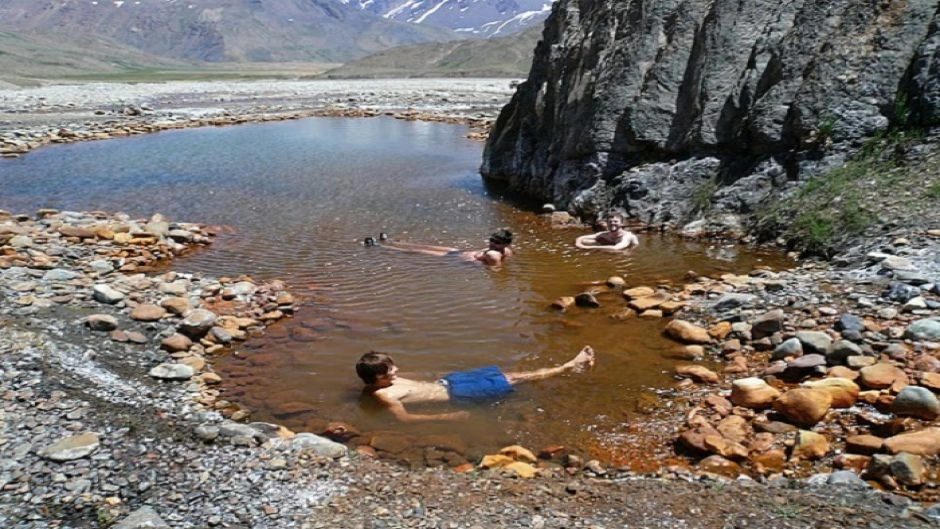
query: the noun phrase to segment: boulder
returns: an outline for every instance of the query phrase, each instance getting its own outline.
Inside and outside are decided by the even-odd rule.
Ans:
[[[922,319],[911,323],[907,328],[905,332],[905,337],[913,340],[928,341],[940,341],[940,319]]]
[[[203,309],[196,309],[192,311],[179,323],[177,328],[179,332],[195,339],[202,338],[215,324],[217,317],[213,312]]]
[[[813,426],[825,417],[832,405],[832,398],[829,392],[820,389],[802,388],[796,388],[783,393],[773,404],[774,410],[782,414],[791,422],[799,426],[808,427]]]
[[[816,331],[799,331],[794,335],[802,344],[804,351],[826,355],[829,351],[832,345],[832,339],[827,333]]]
[[[751,325],[752,337],[758,339],[772,335],[783,330],[783,325],[786,319],[784,312],[780,309],[774,309],[764,314],[755,320]]]
[[[832,398],[832,408],[847,408],[852,406],[856,403],[860,389],[857,384],[846,378],[831,377],[818,380],[808,381],[802,384],[803,387],[822,390],[828,392]]]
[[[863,387],[871,389],[884,389],[890,387],[897,382],[909,383],[909,381],[905,372],[901,369],[891,364],[880,362],[860,369],[859,374],[859,381]]]
[[[711,338],[706,329],[683,320],[671,320],[665,329],[666,335],[674,339],[684,343],[699,344],[706,344],[711,342]]]
[[[796,442],[793,447],[791,457],[806,460],[813,460],[821,458],[828,454],[830,450],[830,446],[828,441],[824,436],[814,432],[801,429],[798,433]]]
[[[873,435],[864,434],[862,435],[854,435],[846,437],[846,450],[852,453],[869,455],[881,451],[884,443],[884,439]]]
[[[736,380],[732,382],[732,387],[730,400],[734,405],[754,409],[760,409],[768,407],[780,396],[780,391],[769,385],[762,379],[753,377]]]
[[[909,385],[904,388],[898,393],[891,406],[891,412],[899,416],[911,416],[931,421],[940,416],[940,401],[933,392],[926,388],[918,386]]]
[[[902,452],[906,452],[918,455],[933,456],[940,454],[940,428],[932,427],[914,432],[904,433],[890,437],[885,440],[883,445],[885,450],[890,453],[895,454]]]

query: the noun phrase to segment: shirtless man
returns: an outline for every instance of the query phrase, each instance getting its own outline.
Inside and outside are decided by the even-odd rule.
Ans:
[[[498,266],[507,258],[513,255],[511,247],[513,236],[512,231],[502,228],[490,235],[487,248],[475,251],[463,251],[457,248],[396,241],[387,241],[380,246],[401,251],[436,256],[458,255],[463,260],[482,263],[488,266]]]
[[[594,365],[594,350],[587,345],[572,359],[564,364],[533,371],[503,374],[497,366],[489,366],[469,371],[452,373],[435,382],[421,381],[397,377],[398,369],[391,357],[384,353],[372,352],[363,355],[356,365],[357,374],[366,385],[366,390],[390,410],[396,419],[405,422],[434,421],[457,421],[466,419],[469,415],[466,411],[430,414],[409,413],[405,408],[405,404],[472,400],[503,396],[514,391],[513,386],[519,383],[544,379],[571,371],[580,371]]]
[[[629,231],[623,229],[623,216],[619,214],[611,214],[607,219],[607,230],[594,234],[580,236],[575,241],[575,247],[582,249],[599,249],[609,251],[618,251],[637,246],[639,242],[635,234]]]

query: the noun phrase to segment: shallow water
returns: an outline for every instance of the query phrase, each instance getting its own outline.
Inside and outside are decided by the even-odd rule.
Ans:
[[[553,298],[580,293],[590,283],[620,274],[631,286],[680,283],[688,269],[706,275],[747,271],[758,265],[781,266],[781,256],[642,233],[640,249],[621,255],[575,251],[571,242],[582,230],[552,230],[541,216],[518,206],[483,185],[477,171],[483,145],[465,138],[465,127],[377,118],[360,120],[318,118],[301,121],[163,132],[147,136],[44,148],[20,159],[0,160],[0,207],[22,214],[41,208],[120,211],[143,217],[159,211],[171,219],[231,226],[212,247],[176,261],[175,269],[231,276],[245,273],[260,279],[282,278],[303,304],[296,316],[273,325],[266,335],[215,361],[225,380],[225,396],[253,410],[253,419],[277,421],[299,430],[320,428],[326,419],[346,421],[365,431],[390,429],[427,435],[452,434],[477,451],[513,441],[534,447],[558,443],[617,453],[632,433],[646,394],[672,384],[670,351],[677,346],[660,336],[664,321],[610,319],[625,305],[617,294],[602,296],[602,309],[573,309],[561,315],[548,308]],[[588,343],[599,355],[596,369],[527,385],[503,401],[472,406],[473,419],[460,424],[398,425],[364,398],[352,365],[363,352],[377,350],[392,353],[404,374],[432,379],[450,371],[496,363],[508,370],[534,369],[566,361]],[[484,247],[486,234],[503,225],[517,233],[516,256],[499,271],[451,258],[409,254],[361,245],[362,238],[385,230],[396,239],[473,249]],[[415,407],[418,411],[436,411],[447,406]]]

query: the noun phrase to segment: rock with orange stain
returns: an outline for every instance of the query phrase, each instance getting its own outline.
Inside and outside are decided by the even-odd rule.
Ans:
[[[869,465],[872,457],[866,455],[852,454],[840,454],[834,458],[833,463],[836,468],[843,469],[853,470],[861,474]]]
[[[708,472],[731,478],[735,478],[742,473],[741,468],[738,464],[723,457],[718,455],[712,455],[699,462],[698,467],[702,472]]]
[[[665,329],[665,334],[669,337],[684,343],[699,344],[706,344],[711,342],[711,338],[705,329],[689,322],[682,320],[671,320]]]
[[[472,472],[475,468],[473,464],[468,462],[469,463],[464,463],[453,467],[453,471],[461,474],[468,473]]]
[[[908,383],[908,379],[906,374],[903,370],[896,366],[891,364],[882,362],[861,369],[859,381],[865,387],[872,389],[884,389],[889,387],[898,382]]]
[[[499,454],[490,454],[483,457],[479,465],[482,468],[490,469],[504,467],[516,462],[511,457]]]
[[[805,460],[813,460],[821,458],[828,454],[830,447],[828,440],[823,435],[807,430],[800,430],[797,436],[797,439],[792,451],[791,456],[793,458]]]
[[[857,454],[862,454],[869,455],[881,451],[884,441],[882,438],[872,435],[864,434],[862,435],[854,435],[846,437],[846,451]]]
[[[503,471],[522,478],[527,479],[533,478],[537,475],[538,471],[532,464],[520,461],[516,461],[501,467]]]
[[[499,452],[499,454],[508,456],[517,461],[522,461],[531,463],[535,463],[537,460],[536,456],[529,450],[519,445],[513,445],[502,448]]]
[[[717,340],[723,340],[731,333],[732,329],[732,323],[725,321],[721,321],[714,325],[708,329],[708,334],[713,338]]]
[[[786,392],[774,401],[773,408],[794,424],[805,427],[813,426],[825,417],[831,407],[833,397],[827,392],[819,389],[797,388]]]
[[[739,374],[746,373],[748,370],[747,360],[744,356],[738,355],[732,358],[730,363],[723,370],[724,373],[731,374]]]
[[[771,386],[764,380],[756,377],[750,377],[733,381],[730,400],[734,405],[752,409],[760,409],[768,407],[779,397],[780,393],[777,389]]]
[[[690,378],[696,382],[714,384],[720,381],[720,377],[718,374],[703,366],[694,364],[689,364],[687,365],[680,365],[675,368],[676,374],[680,376]]]
[[[907,452],[917,455],[934,456],[940,453],[940,428],[933,427],[918,431],[892,436],[884,441],[884,447],[889,453],[894,454],[902,452]]]
[[[649,287],[642,286],[640,287],[636,287],[624,290],[623,295],[626,299],[631,300],[640,298],[653,296],[656,292],[653,288]]]
[[[548,460],[556,458],[562,456],[566,449],[563,445],[551,445],[542,448],[539,452],[538,455],[539,458]]]
[[[678,439],[679,445],[696,453],[709,453],[709,448],[705,441],[706,437],[713,436],[721,436],[717,429],[706,424],[703,424],[686,430],[681,433]]]
[[[852,406],[857,402],[860,389],[857,384],[847,378],[834,377],[804,382],[801,386],[809,388],[819,389],[827,392],[832,396],[832,408],[848,408]]]
[[[748,452],[746,448],[738,443],[731,441],[720,436],[712,435],[704,437],[704,444],[708,452],[721,456],[728,459],[738,461],[746,459]]]
[[[742,443],[754,432],[745,418],[737,415],[729,415],[720,421],[716,428],[724,438],[736,443]]]
[[[786,453],[781,449],[774,449],[752,456],[750,460],[756,472],[763,475],[782,472],[786,463]]]

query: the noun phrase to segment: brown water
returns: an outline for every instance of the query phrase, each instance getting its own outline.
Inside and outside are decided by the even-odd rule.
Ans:
[[[229,225],[235,233],[221,236],[213,247],[176,262],[176,269],[222,275],[250,274],[260,279],[282,278],[302,303],[298,313],[214,363],[224,379],[224,397],[253,410],[253,419],[276,421],[297,430],[319,430],[327,420],[343,420],[364,431],[394,430],[423,436],[445,434],[462,440],[475,453],[512,442],[534,447],[559,443],[613,456],[627,452],[638,431],[648,427],[640,413],[655,393],[672,385],[670,352],[677,346],[661,337],[664,320],[612,320],[625,303],[616,293],[601,296],[602,309],[573,308],[563,315],[548,308],[554,298],[580,293],[589,284],[620,274],[631,286],[679,283],[689,269],[705,275],[748,271],[757,265],[782,266],[782,258],[741,248],[640,233],[641,247],[624,255],[575,251],[571,241],[584,230],[552,230],[542,216],[518,207],[484,187],[476,171],[483,145],[464,138],[464,127],[380,119],[312,119],[295,122],[167,132],[151,136],[46,148],[19,160],[0,160],[0,207],[23,213],[39,208],[123,210],[144,216],[159,211],[174,219]],[[472,406],[473,418],[465,423],[399,425],[364,397],[352,366],[361,354],[373,349],[391,353],[406,376],[434,379],[448,372],[494,363],[514,372],[564,363],[587,343],[597,351],[596,369],[525,385],[503,400]],[[499,271],[451,258],[409,254],[360,245],[362,237],[385,231],[398,239],[471,249],[484,247],[486,234],[503,225],[517,233],[516,256]],[[413,411],[445,411],[443,406],[411,406]]]

